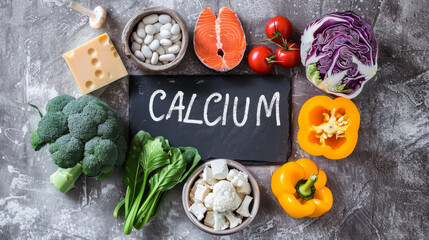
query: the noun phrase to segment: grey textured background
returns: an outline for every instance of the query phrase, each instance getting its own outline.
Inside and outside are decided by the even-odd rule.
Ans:
[[[62,93],[79,96],[80,92],[61,54],[107,31],[118,48],[121,30],[131,16],[144,7],[159,5],[175,9],[185,18],[191,31],[201,10],[208,5],[215,9],[226,5],[235,10],[241,19],[249,43],[265,38],[264,25],[274,15],[284,15],[290,19],[294,27],[293,41],[297,42],[305,26],[317,17],[335,10],[352,10],[370,20],[374,26],[379,45],[379,71],[354,101],[361,112],[361,125],[357,147],[352,155],[344,160],[334,161],[319,157],[311,157],[300,149],[296,140],[298,111],[303,103],[312,96],[321,94],[305,77],[302,65],[291,70],[276,68],[274,74],[285,74],[293,77],[293,153],[290,160],[306,157],[313,159],[328,174],[328,184],[334,195],[334,206],[328,213],[318,218],[293,219],[283,212],[270,190],[270,176],[275,167],[252,167],[260,185],[262,201],[258,215],[248,228],[237,234],[216,239],[425,239],[429,233],[428,154],[429,136],[429,73],[428,69],[429,21],[428,1],[413,0],[390,1],[376,0],[327,0],[317,1],[285,0],[177,1],[170,0],[150,1],[82,1],[83,5],[94,7],[101,4],[108,10],[108,20],[100,30],[90,29],[87,18],[69,9],[65,0],[16,1],[0,0],[0,239],[212,239],[216,238],[197,230],[186,217],[181,205],[181,185],[169,192],[156,219],[141,231],[135,231],[127,238],[122,233],[123,219],[113,219],[112,210],[124,193],[124,186],[121,182],[121,174],[118,169],[108,180],[100,181],[83,177],[77,181],[77,188],[65,195],[56,190],[49,181],[49,176],[56,168],[46,148],[34,153],[29,143],[30,132],[37,127],[38,115],[26,102],[43,105],[51,98]],[[127,119],[127,78],[95,93],[114,107]],[[164,74],[214,74],[199,62],[190,46],[184,60],[176,70]],[[245,60],[231,74],[252,74]],[[143,74],[132,63],[124,59],[130,74]]]

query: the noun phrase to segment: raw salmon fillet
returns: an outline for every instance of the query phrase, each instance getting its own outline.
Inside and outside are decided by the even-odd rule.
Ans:
[[[194,37],[194,47],[196,54],[203,64],[210,68],[219,71],[228,71],[237,66],[243,58],[246,46],[246,41],[244,32],[240,22],[235,12],[227,7],[222,7],[220,10],[217,18],[212,10],[208,7],[203,10],[199,17],[195,28]]]

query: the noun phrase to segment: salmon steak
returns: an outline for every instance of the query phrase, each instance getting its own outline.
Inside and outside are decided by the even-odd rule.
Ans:
[[[237,66],[241,61],[244,55],[246,47],[246,41],[244,32],[241,24],[235,12],[231,9],[227,7],[222,7],[219,11],[217,19],[215,13],[207,6],[201,13],[196,24],[194,35],[194,49],[196,54],[202,63],[206,66],[217,71],[225,72],[230,70]]]

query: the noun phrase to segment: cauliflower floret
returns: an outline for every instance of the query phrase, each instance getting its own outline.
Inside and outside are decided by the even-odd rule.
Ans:
[[[228,174],[227,179],[228,180],[236,187],[241,187],[248,183],[248,175],[245,173],[241,171],[239,171],[235,169],[231,169]]]
[[[234,187],[231,182],[223,180],[220,181],[214,185],[213,190],[214,199],[213,202],[213,211],[218,212],[234,211],[235,210],[240,206],[241,202],[241,200],[237,194],[237,193]]]
[[[211,210],[213,209],[214,195],[213,193],[209,193],[205,198],[204,200],[204,204],[207,209]]]
[[[245,217],[250,217],[249,206],[253,198],[248,195],[247,194],[243,201],[241,205],[237,210],[236,212],[242,216]]]
[[[225,217],[226,217],[229,223],[229,227],[232,228],[236,227],[237,226],[242,223],[242,219],[237,217],[230,211],[229,211],[225,213]]]
[[[225,214],[223,213],[213,212],[214,218],[214,229],[217,230],[223,230],[228,228],[229,226],[229,225],[225,218]]]

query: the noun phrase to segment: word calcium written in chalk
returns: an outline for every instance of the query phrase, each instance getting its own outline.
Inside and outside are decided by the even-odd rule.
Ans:
[[[166,92],[160,89],[153,92],[150,98],[149,105],[149,112],[152,120],[157,122],[170,119],[174,110],[178,112],[178,122],[193,124],[205,124],[208,126],[214,126],[220,123],[223,126],[227,124],[228,107],[230,102],[230,96],[228,93],[223,96],[217,92],[213,93],[207,97],[204,105],[203,120],[197,119],[190,119],[190,116],[194,102],[197,97],[197,94],[193,94],[187,108],[183,104],[184,93],[182,91],[178,91],[172,101],[168,111],[166,114],[155,116],[154,111],[154,104],[155,98],[160,94],[159,98],[162,102],[166,97]],[[265,96],[266,95],[261,95],[258,100],[256,118],[256,126],[261,126],[261,112],[263,106],[266,118],[271,117],[273,111],[275,106],[276,122],[276,126],[281,126],[279,108],[280,96],[280,92],[274,92],[269,105]],[[247,123],[250,104],[250,98],[246,96],[246,103],[243,118],[239,122],[237,115],[237,111],[239,98],[234,96],[233,105],[233,122],[238,127],[242,127]],[[212,116],[209,118],[209,109],[210,104],[215,104],[221,102],[223,98],[224,100],[223,114],[213,120],[209,120]],[[186,108],[186,111],[183,119],[183,113]]]

